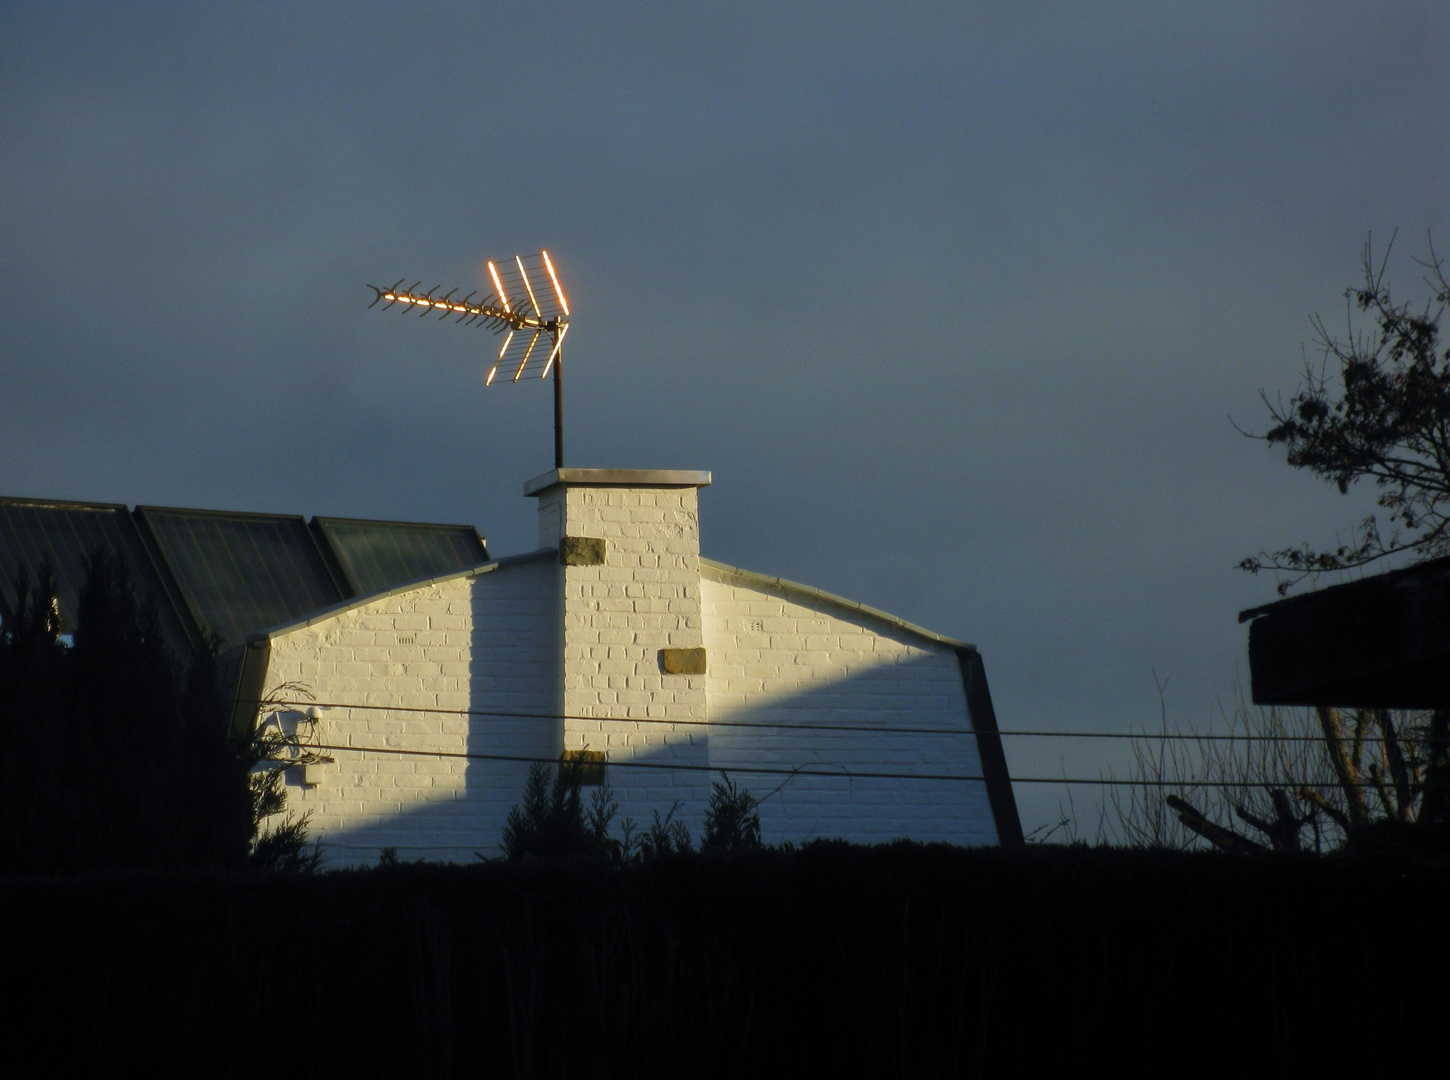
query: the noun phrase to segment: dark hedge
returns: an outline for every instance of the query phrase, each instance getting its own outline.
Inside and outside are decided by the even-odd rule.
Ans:
[[[662,1076],[712,1077],[834,1073],[886,1076],[999,1076],[1044,1069],[1234,1075],[1395,1074],[1441,1042],[1447,952],[1443,930],[1450,866],[1385,859],[1239,858],[1076,849],[970,850],[901,844],[871,849],[818,843],[796,852],[680,858],[618,869],[583,863],[416,865],[323,874],[142,874],[0,879],[9,1006],[3,1015],[11,1074],[108,1073],[125,1068],[202,1070],[209,1076]]]
[[[102,548],[86,558],[72,645],[64,644],[55,580],[46,563],[33,586],[22,573],[15,583],[16,612],[0,626],[0,872],[71,873],[107,869],[241,866],[247,859],[256,822],[248,772],[255,758],[230,735],[229,712],[220,690],[211,646],[182,664],[166,647],[157,608],[140,600],[124,563]]]

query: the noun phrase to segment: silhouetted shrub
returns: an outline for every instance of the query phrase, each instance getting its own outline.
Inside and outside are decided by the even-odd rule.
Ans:
[[[247,860],[257,824],[249,776],[251,746],[233,736],[215,668],[215,643],[184,670],[164,646],[155,608],[139,602],[123,563],[100,550],[88,559],[73,635],[61,623],[53,573],[46,563],[33,584],[23,573],[16,582],[17,610],[0,630],[0,871],[52,873],[123,867],[240,866]],[[296,837],[274,840],[272,856],[281,854]]]
[[[693,850],[691,833],[685,823],[674,819],[681,805],[677,800],[663,819],[657,810],[653,811],[652,825],[639,836],[634,857],[642,861],[684,854]]]
[[[581,797],[582,767],[577,759],[562,755],[551,779],[549,767],[541,763],[531,765],[521,801],[510,810],[502,834],[502,850],[508,860],[570,856],[609,856],[618,854],[619,843],[610,841],[608,831],[616,810],[608,784],[595,788],[587,815]]]
[[[504,825],[501,847],[506,860],[583,856],[625,864],[693,852],[691,833],[685,823],[674,818],[681,804],[677,801],[663,818],[656,809],[651,826],[639,833],[632,818],[621,822],[622,840],[610,836],[610,828],[618,809],[607,781],[594,789],[587,811],[584,806],[581,791],[585,766],[579,758],[564,754],[550,777],[550,767],[539,762],[531,766],[521,800],[511,809]]]
[[[738,788],[727,774],[722,774],[722,780],[714,781],[706,813],[701,848],[701,852],[725,852],[757,849],[762,846],[758,802],[747,789]]]

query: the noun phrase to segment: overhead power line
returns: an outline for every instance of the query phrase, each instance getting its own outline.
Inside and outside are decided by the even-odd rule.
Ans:
[[[978,735],[973,728],[920,727],[799,722],[768,719],[746,720],[703,720],[650,717],[605,717],[575,714],[487,709],[451,709],[436,707],[261,699],[255,704],[280,708],[378,711],[427,715],[464,716],[503,719],[566,720],[588,722],[718,728],[767,729],[889,734],[915,734],[939,736]],[[999,729],[994,733],[1004,737],[1027,737],[1152,740],[1210,742],[1323,742],[1323,735],[1150,732],[1107,732],[1056,730]],[[1379,741],[1380,735],[1367,735],[1367,741]]]
[[[908,773],[871,770],[853,770],[846,766],[803,766],[797,767],[699,764],[608,759],[607,767],[616,768],[798,777],[807,776],[841,779],[880,779],[957,782],[989,782],[984,775],[933,773]],[[1010,777],[1011,783],[1172,788],[1186,790],[1208,787],[1242,789],[1306,786],[1283,782],[1235,781],[1190,782],[1162,780],[1122,780],[1114,778]],[[338,752],[385,754],[528,764],[558,765],[559,758],[458,751],[310,743],[303,744],[305,749]],[[1370,781],[1363,781],[1358,786],[1370,788],[1376,786]],[[277,764],[285,766],[293,763],[277,758]]]

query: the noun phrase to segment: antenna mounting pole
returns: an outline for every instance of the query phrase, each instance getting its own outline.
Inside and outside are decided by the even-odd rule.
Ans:
[[[562,391],[562,348],[555,360],[553,386],[554,408],[554,447],[555,469],[563,469],[563,414]]]

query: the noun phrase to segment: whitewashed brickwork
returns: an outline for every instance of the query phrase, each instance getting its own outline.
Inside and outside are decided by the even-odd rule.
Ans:
[[[874,772],[923,775],[982,775],[955,648],[796,588],[764,583],[758,577],[706,561],[703,571],[703,604],[711,722],[710,758],[713,768],[736,770],[734,779],[758,795],[780,787],[761,807],[762,826],[768,843],[830,836],[869,844],[902,837],[966,844],[995,844],[998,836],[984,784],[942,780],[892,779],[847,775]],[[751,766],[841,773],[841,777],[754,775],[740,770]],[[848,729],[859,726],[873,731],[819,730],[819,725]]]
[[[698,834],[708,792],[707,719],[706,676],[664,673],[661,662],[662,648],[697,648],[703,645],[697,488],[693,486],[648,487],[588,484],[557,484],[539,492],[540,546],[556,548],[562,536],[600,538],[606,541],[604,564],[563,566],[563,658],[564,743],[567,748],[603,750],[611,762],[696,766],[692,769],[617,768],[610,771],[609,781],[623,817],[647,824],[656,808],[663,815],[678,801],[679,815]]]
[[[358,749],[329,750],[336,762],[322,767],[319,784],[302,786],[300,770],[289,770],[288,810],[311,813],[311,833],[321,840],[330,866],[375,861],[383,847],[397,847],[400,857],[463,861],[496,851],[505,815],[521,793],[528,765],[386,752],[399,749],[551,758],[559,752],[558,710],[558,567],[550,560],[534,560],[468,574],[375,599],[273,637],[264,690],[269,696],[299,699],[285,684],[304,686],[324,707],[312,741]],[[530,716],[467,715],[477,709]]]
[[[767,842],[830,837],[876,843],[903,837],[968,844],[996,843],[997,832],[983,782],[932,778],[982,775],[955,642],[818,591],[701,559],[697,494],[709,474],[564,471],[534,480],[526,490],[539,498],[541,552],[368,598],[271,632],[263,692],[299,700],[288,684],[304,687],[325,707],[312,741],[338,746],[316,785],[289,782],[290,810],[307,813],[332,865],[374,861],[385,846],[408,858],[465,861],[497,852],[505,817],[522,792],[529,764],[449,755],[555,759],[563,748],[603,750],[620,815],[644,826],[679,802],[679,816],[699,840],[711,781],[723,769],[764,801],[760,812]],[[705,648],[704,674],[666,674],[661,651]],[[605,544],[569,544],[584,565],[555,551],[564,537],[602,539]],[[796,768],[829,775],[785,775]]]

